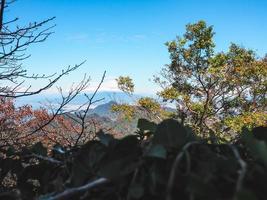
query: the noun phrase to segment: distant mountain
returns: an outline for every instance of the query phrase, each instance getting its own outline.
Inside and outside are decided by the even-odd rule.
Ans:
[[[100,116],[106,117],[110,117],[108,118],[113,119],[115,116],[113,112],[112,113],[111,109],[113,105],[117,105],[118,104],[114,101],[110,101],[107,103],[105,103],[97,106],[93,109],[90,110],[88,114],[90,115],[92,114],[96,114]]]
[[[107,129],[111,131],[117,135],[122,136],[135,133],[137,126],[138,118],[133,118],[131,121],[119,119],[117,114],[112,112],[111,109],[113,105],[119,104],[115,101],[109,101],[109,102],[98,105],[94,108],[90,109],[88,113],[87,114],[86,119],[91,121],[92,120],[98,124],[103,130]],[[163,109],[167,111],[173,112],[176,110],[172,108],[165,106]],[[71,112],[67,115],[72,115],[72,119],[77,117],[75,113]],[[139,117],[146,117],[146,114],[142,115],[142,113],[139,113]],[[137,105],[135,109],[139,109]]]
[[[51,104],[55,103],[60,102],[60,95],[58,94],[39,94],[37,95],[36,95],[25,97],[20,98],[16,100],[16,105],[20,106],[23,105],[27,104],[32,105],[33,108],[37,108],[41,106],[42,104],[46,104],[48,100]],[[106,91],[104,92],[98,92],[95,97],[94,100],[102,99],[104,100],[97,102],[99,103],[92,106],[96,106],[102,104],[109,103],[110,101],[122,103],[121,102],[127,103],[131,103],[136,98],[142,97],[139,95],[135,95],[132,97],[130,97],[126,94],[122,92],[110,92]],[[71,110],[71,109],[76,107],[76,108],[83,104],[87,101],[86,97],[82,94],[81,94],[79,95],[78,95],[71,101],[67,107],[67,109]],[[86,93],[89,97],[93,95],[93,93]]]
[[[94,122],[97,122],[103,126],[104,127],[113,127],[115,122],[116,121],[112,121],[109,117],[103,116],[101,116],[95,113],[93,113],[89,115],[88,114],[87,119],[92,119],[96,121]]]
[[[89,112],[88,113],[89,115],[93,114],[97,114],[97,115],[105,117],[110,117],[108,118],[112,119],[116,116],[115,115],[111,110],[111,109],[113,105],[116,105],[119,104],[115,101],[109,101],[109,102],[101,104],[92,109],[91,108]],[[162,108],[166,111],[171,112],[176,112],[176,109],[175,109],[171,107],[165,106]],[[137,107],[136,109],[138,109]]]
[[[134,98],[138,98],[142,96],[138,95],[133,95],[133,97],[131,97],[125,93],[123,92],[110,92],[107,91],[103,92],[99,92],[95,95],[94,100],[103,99],[103,100],[99,102],[99,104],[108,103],[111,101],[118,102],[122,102],[127,103],[132,102]],[[70,103],[73,104],[81,104],[85,102],[86,100],[85,96],[82,94],[80,95],[79,95]],[[87,93],[87,94],[90,98],[92,95],[92,93]]]
[[[178,110],[172,107],[166,106],[165,106],[162,108],[166,111],[171,112],[176,112]]]

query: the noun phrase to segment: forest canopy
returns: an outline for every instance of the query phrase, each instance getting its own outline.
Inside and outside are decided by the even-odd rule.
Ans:
[[[216,52],[215,47],[213,26],[208,26],[205,21],[199,21],[195,23],[186,25],[186,30],[184,34],[176,39],[166,43],[168,50],[171,62],[164,67],[159,75],[155,75],[154,81],[160,85],[162,89],[157,95],[164,101],[174,103],[177,109],[176,114],[177,118],[184,124],[192,127],[196,133],[200,133],[205,137],[212,135],[228,140],[233,138],[244,127],[250,128],[265,125],[267,120],[267,103],[266,99],[267,95],[267,57],[259,58],[254,51],[233,43],[231,43],[227,52]],[[123,91],[128,91],[133,89],[128,86],[133,84],[131,79],[124,77],[120,77],[118,84]]]

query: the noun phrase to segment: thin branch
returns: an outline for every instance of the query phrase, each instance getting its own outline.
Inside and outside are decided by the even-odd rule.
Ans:
[[[82,186],[73,188],[66,189],[65,191],[56,195],[52,197],[48,198],[48,200],[63,200],[70,199],[75,195],[85,192],[91,189],[104,184],[109,182],[108,179],[104,178],[100,178],[96,180],[88,183]]]
[[[181,152],[177,155],[175,160],[172,166],[170,174],[167,185],[166,194],[166,200],[172,200],[172,194],[173,186],[175,181],[176,173],[177,168],[181,160],[186,153],[189,148],[190,147],[195,144],[199,144],[199,142],[195,141],[188,143],[183,147]]]
[[[75,70],[83,64],[85,63],[85,61],[81,63],[77,65],[76,65],[73,67],[69,67],[64,71],[63,69],[62,73],[52,80],[45,86],[35,91],[31,91],[29,92],[28,90],[20,92],[16,91],[12,91],[14,90],[7,92],[9,91],[4,91],[0,93],[0,97],[4,97],[17,98],[21,97],[30,96],[41,93],[43,91],[48,89],[53,86],[56,82],[64,76]],[[16,86],[15,89],[17,88]]]
[[[98,100],[94,101],[93,100],[95,96],[99,90],[101,86],[104,81],[106,73],[106,72],[105,70],[102,76],[101,80],[98,85],[93,94],[91,97],[87,97],[89,96],[85,94],[86,97],[88,98],[89,102],[86,109],[85,110],[83,114],[80,114],[80,116],[77,116],[80,118],[81,122],[81,130],[79,135],[75,143],[75,146],[77,146],[81,137],[84,133],[86,127],[85,126],[85,121],[87,114],[88,113],[90,108],[93,103],[98,102],[96,101]]]
[[[27,156],[28,157],[32,157],[37,158],[41,160],[47,161],[54,164],[62,164],[64,163],[51,157],[47,157],[32,153],[31,155]]]
[[[5,5],[5,0],[1,0],[1,4],[0,7],[1,5],[0,10],[0,33],[2,31],[3,21],[3,17]]]
[[[237,149],[234,145],[229,145],[234,154],[234,155],[236,158],[241,168],[240,169],[238,172],[239,175],[236,183],[236,193],[240,192],[242,188],[243,183],[247,169],[247,165],[246,163],[241,157]]]

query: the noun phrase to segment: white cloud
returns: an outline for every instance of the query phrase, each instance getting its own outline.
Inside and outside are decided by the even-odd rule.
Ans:
[[[102,84],[99,90],[99,91],[103,91],[118,92],[120,91],[118,87],[117,88],[117,83],[115,79],[116,78],[111,78],[106,78]],[[84,91],[89,92],[94,92],[98,86],[99,84],[99,82],[95,81],[91,81],[89,87]]]
[[[136,83],[135,90],[134,94],[148,96],[154,96],[158,90],[159,92],[161,88],[157,85],[150,82],[145,82],[147,83]],[[62,89],[63,94],[67,94],[71,88],[73,83],[64,81],[62,82],[57,83],[53,86],[43,91],[42,91],[40,95],[50,96],[51,95],[59,95],[59,92],[58,87],[61,87]],[[121,92],[117,85],[116,78],[111,76],[105,78],[98,91],[101,92]],[[100,82],[100,81],[99,77],[98,79],[94,79],[90,81],[88,87],[81,93],[90,93],[94,92],[97,88]],[[36,86],[31,88],[31,92],[37,90],[43,86]],[[20,91],[26,90],[26,88],[22,87],[21,86]],[[77,81],[73,86],[74,89],[78,83]]]
[[[66,104],[68,105],[64,106],[64,111],[69,111],[67,112],[76,111],[79,109],[80,110],[84,110],[86,109],[88,105],[87,104],[82,106],[81,104]],[[91,106],[90,104],[90,109],[93,109],[98,106],[94,104],[92,104]]]

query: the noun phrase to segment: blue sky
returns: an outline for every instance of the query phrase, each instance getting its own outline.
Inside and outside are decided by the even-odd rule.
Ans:
[[[19,17],[21,24],[31,21],[43,20],[49,17],[56,16],[54,23],[58,26],[54,28],[55,33],[44,43],[35,45],[28,49],[28,53],[32,55],[29,59],[24,62],[25,67],[29,72],[50,73],[58,71],[67,66],[87,60],[81,68],[58,83],[60,86],[67,87],[73,82],[78,82],[85,72],[92,77],[92,87],[100,79],[103,71],[107,69],[107,78],[102,90],[114,90],[114,79],[120,75],[129,75],[135,80],[137,93],[153,94],[157,87],[150,79],[159,72],[164,65],[169,63],[168,53],[164,43],[184,33],[186,23],[191,23],[204,19],[209,25],[213,25],[216,33],[215,39],[217,51],[225,51],[231,42],[235,42],[249,48],[255,49],[259,56],[263,56],[267,51],[267,0],[205,0],[201,1],[195,0],[19,0],[8,10],[7,17]],[[34,85],[39,86],[40,82]]]

